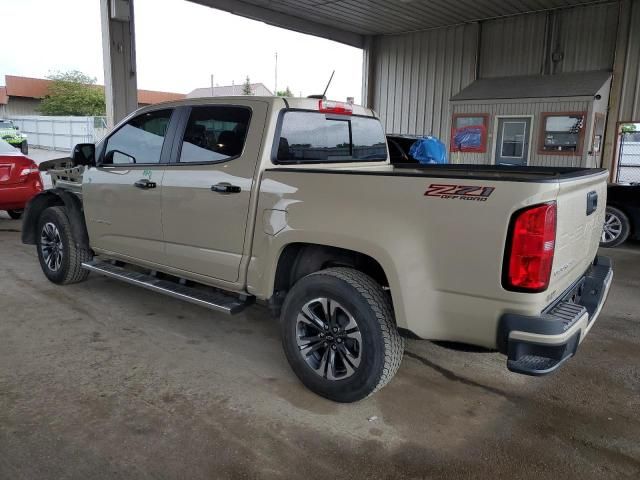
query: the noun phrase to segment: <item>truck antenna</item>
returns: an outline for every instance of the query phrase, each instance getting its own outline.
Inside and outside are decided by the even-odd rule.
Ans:
[[[324,91],[322,97],[324,99],[326,98],[326,94],[328,90],[333,78],[335,73],[335,68],[332,73]]]

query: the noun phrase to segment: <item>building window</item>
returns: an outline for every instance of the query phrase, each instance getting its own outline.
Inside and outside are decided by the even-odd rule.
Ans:
[[[543,113],[542,117],[541,140],[540,139],[539,153],[545,154],[566,155],[581,155],[585,128],[585,123],[586,115],[584,111],[583,112]]]
[[[488,114],[453,114],[450,148],[450,152],[465,152],[486,153],[487,136]]]

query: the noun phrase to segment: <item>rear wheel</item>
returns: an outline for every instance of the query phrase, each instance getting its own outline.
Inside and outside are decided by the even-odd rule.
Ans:
[[[369,276],[356,270],[341,267],[328,269],[311,274],[297,282],[288,294],[282,309],[282,336],[285,353],[292,368],[303,384],[316,393],[337,402],[354,402],[367,397],[387,384],[395,374],[402,360],[404,343],[394,323],[391,303],[387,293]]]
[[[20,149],[21,153],[25,155],[29,154],[28,153],[28,145],[27,141],[23,141],[21,144]]]
[[[605,215],[605,220],[601,237],[600,246],[607,248],[615,247],[625,242],[630,234],[630,223],[626,214],[617,208],[607,205]]]
[[[13,209],[15,210],[7,210],[7,212],[11,219],[17,220],[21,218],[23,214],[23,210]]]
[[[89,272],[82,268],[81,264],[91,259],[92,255],[90,251],[77,246],[71,231],[71,225],[63,207],[59,206],[46,208],[41,215],[38,223],[37,244],[38,256],[43,272],[48,279],[54,283],[61,284],[77,283],[86,279]]]

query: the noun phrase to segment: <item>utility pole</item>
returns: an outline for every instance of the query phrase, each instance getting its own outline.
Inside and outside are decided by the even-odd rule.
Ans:
[[[213,97],[214,95],[214,76],[212,73],[210,76],[210,96]]]
[[[274,94],[277,95],[278,90],[278,53],[276,50],[275,55],[275,85]]]

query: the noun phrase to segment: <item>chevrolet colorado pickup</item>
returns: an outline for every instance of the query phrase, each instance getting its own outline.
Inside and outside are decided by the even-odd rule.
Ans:
[[[596,255],[604,220],[607,172],[596,169],[446,165],[440,166],[390,165],[384,130],[372,110],[322,99],[232,97],[180,101],[142,108],[129,116],[99,143],[77,145],[70,158],[46,162],[40,167],[52,176],[54,187],[32,199],[25,213],[22,242],[35,245],[45,277],[57,284],[80,282],[92,271],[232,315],[254,301],[266,302],[280,319],[284,352],[295,374],[312,391],[338,402],[358,401],[383,387],[395,374],[403,357],[404,336],[461,342],[499,350],[506,355],[508,370],[536,376],[552,372],[574,355],[600,313],[613,277],[610,260]]]

